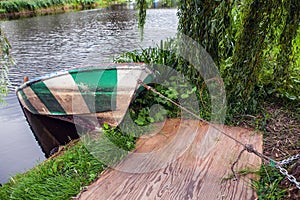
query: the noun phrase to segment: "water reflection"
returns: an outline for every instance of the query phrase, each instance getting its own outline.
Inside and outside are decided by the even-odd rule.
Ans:
[[[114,7],[109,9],[100,9],[78,12],[21,19],[10,21],[4,21],[0,22],[1,27],[8,36],[13,48],[12,53],[17,63],[17,65],[11,69],[9,74],[12,84],[11,89],[12,91],[6,99],[8,105],[4,106],[0,105],[0,124],[1,128],[0,153],[0,183],[6,181],[9,176],[35,165],[38,160],[43,160],[44,156],[31,131],[20,108],[19,104],[13,91],[15,87],[20,85],[25,74],[31,78],[37,77],[47,73],[80,65],[94,64],[112,61],[113,57],[125,52],[143,47],[153,46],[159,44],[160,40],[175,36],[177,28],[176,9],[151,9],[147,11],[147,20],[145,25],[144,40],[141,42],[137,26],[136,11],[118,7]]]
[[[37,143],[34,136],[25,120],[25,118],[19,105],[14,93],[10,93],[5,99],[7,102],[6,106],[0,104],[0,132],[1,136],[0,145],[0,183],[4,182],[12,175],[18,172],[22,172],[31,167],[45,158],[40,146]]]

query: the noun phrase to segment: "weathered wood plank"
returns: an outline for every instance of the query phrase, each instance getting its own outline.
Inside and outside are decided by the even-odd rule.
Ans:
[[[255,194],[251,187],[251,174],[240,178],[238,181],[230,180],[224,181],[231,173],[230,167],[235,160],[242,149],[240,145],[223,135],[213,141],[211,139],[205,140],[205,136],[211,132],[211,127],[192,120],[187,121],[173,120],[167,121],[162,130],[157,134],[142,138],[138,142],[137,149],[118,165],[113,169],[106,170],[97,181],[88,187],[86,191],[81,193],[80,200],[89,199],[131,199],[228,199],[255,199]],[[249,130],[233,127],[225,127],[224,130],[232,136],[244,143],[253,144],[255,149],[262,152],[262,135],[253,133]],[[252,154],[245,152],[236,166],[236,170],[244,169],[255,170],[260,167],[261,159]],[[210,143],[207,147],[204,143]]]

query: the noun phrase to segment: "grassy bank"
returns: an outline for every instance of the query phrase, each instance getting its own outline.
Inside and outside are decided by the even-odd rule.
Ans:
[[[89,9],[99,7],[104,7],[113,3],[124,3],[128,1],[124,0],[119,0],[115,1],[107,0],[9,0],[5,1],[0,1],[0,18],[16,18],[20,17],[33,16],[43,14],[47,14],[58,13],[75,10]]]
[[[23,174],[18,174],[0,188],[0,199],[68,199],[73,196],[76,196],[78,192],[83,186],[87,185],[98,176],[105,167],[102,163],[97,160],[89,153],[81,142],[72,142],[61,151],[60,156],[50,158],[36,167]]]
[[[118,128],[112,128],[104,124],[102,136],[91,140],[86,140],[83,138],[80,140],[73,141],[64,147],[60,147],[58,153],[54,155],[47,160],[23,174],[18,174],[14,177],[11,178],[9,182],[0,187],[0,199],[24,199],[28,200],[33,199],[69,199],[77,195],[82,189],[96,179],[106,167],[105,163],[100,160],[102,158],[111,160],[110,165],[118,161],[127,153],[120,154],[113,151],[108,147],[112,144],[122,149],[126,152],[132,150],[135,146],[135,139],[130,135],[125,135],[120,132]]]

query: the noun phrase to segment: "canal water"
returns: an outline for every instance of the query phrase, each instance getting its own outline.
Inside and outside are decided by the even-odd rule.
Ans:
[[[16,65],[10,69],[9,76],[12,84],[8,96],[4,97],[7,105],[0,105],[0,183],[5,183],[9,178],[17,173],[22,172],[34,166],[41,161],[45,160],[45,156],[37,142],[29,126],[26,121],[15,94],[15,88],[21,84],[25,75],[30,78],[34,78],[51,72],[79,65],[84,65],[101,63],[106,62],[112,62],[113,58],[124,52],[131,51],[137,49],[158,45],[160,41],[175,36],[177,29],[178,20],[176,14],[176,9],[151,9],[147,11],[147,19],[145,24],[143,42],[141,39],[138,28],[136,11],[128,8],[115,6],[109,8],[67,13],[57,15],[41,16],[0,22],[1,27],[8,37],[12,47],[12,55],[16,61]]]

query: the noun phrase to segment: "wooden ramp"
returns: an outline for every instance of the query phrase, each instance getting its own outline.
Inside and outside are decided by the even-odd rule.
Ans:
[[[98,180],[78,195],[78,199],[97,200],[117,199],[120,200],[169,199],[171,200],[176,199],[180,200],[185,199],[205,200],[210,199],[227,199],[246,200],[255,199],[256,195],[251,186],[251,180],[254,175],[241,176],[238,181],[231,180],[224,180],[232,175],[231,168],[232,164],[237,158],[243,147],[221,134],[217,132],[211,127],[197,121],[190,120],[170,119],[165,122],[162,129],[156,134],[148,135],[138,141],[136,150],[120,163],[116,166],[105,171]],[[223,126],[223,130],[240,141],[247,144],[252,144],[256,150],[262,152],[262,134],[256,134],[252,131],[240,128]],[[246,169],[251,171],[259,169],[261,162],[260,158],[247,152],[244,152],[235,168],[237,171]]]

